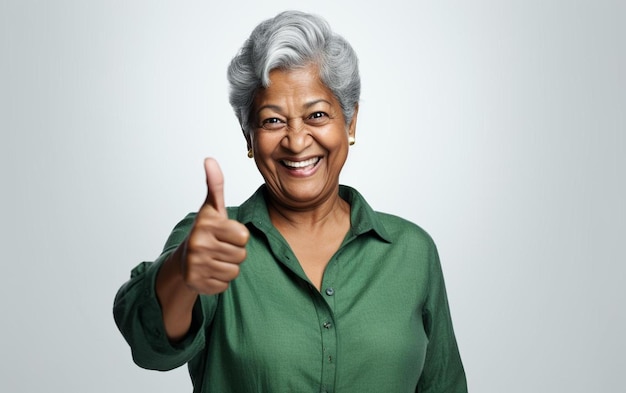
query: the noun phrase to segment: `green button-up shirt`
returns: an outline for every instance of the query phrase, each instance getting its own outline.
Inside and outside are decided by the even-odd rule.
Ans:
[[[170,236],[160,257],[154,262],[144,262],[134,269],[129,280],[119,291],[115,300],[114,315],[119,328],[131,347],[134,361],[143,368],[169,370],[188,363],[195,392],[391,392],[456,393],[467,392],[465,376],[453,331],[440,263],[434,243],[422,229],[410,222],[392,215],[374,212],[357,191],[345,186],[340,186],[340,196],[351,205],[351,227],[343,242],[326,267],[320,292],[310,283],[286,241],[270,222],[263,185],[252,197],[239,207],[228,208],[229,217],[247,225],[251,235],[247,247],[247,259],[241,266],[240,274],[224,293],[212,296],[201,295],[195,306],[190,333],[180,342],[172,345],[167,339],[155,290],[155,280],[160,265],[187,236],[196,214],[190,214],[177,225]]]

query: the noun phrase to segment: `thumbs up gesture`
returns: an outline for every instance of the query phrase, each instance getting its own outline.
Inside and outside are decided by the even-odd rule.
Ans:
[[[185,283],[190,289],[203,294],[215,294],[223,292],[228,288],[230,282],[238,276],[240,269],[240,265],[246,258],[246,245],[250,235],[248,230],[243,224],[228,218],[224,201],[224,184],[223,175],[217,161],[208,157],[204,162],[206,175],[207,195],[205,202],[200,209],[182,250],[181,267],[182,277]]]

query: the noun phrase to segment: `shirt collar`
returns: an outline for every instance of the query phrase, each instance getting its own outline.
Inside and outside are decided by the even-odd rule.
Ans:
[[[351,205],[351,231],[356,236],[362,235],[371,232],[387,242],[391,243],[391,238],[374,210],[369,205],[364,198],[356,189],[343,185],[339,185],[339,196]],[[235,214],[237,221],[246,224],[252,224],[260,230],[266,233],[275,230],[271,222],[267,208],[266,197],[267,190],[265,185],[261,185],[253,195],[238,208]]]

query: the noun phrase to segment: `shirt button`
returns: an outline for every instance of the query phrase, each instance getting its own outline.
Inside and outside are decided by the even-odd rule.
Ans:
[[[325,293],[329,296],[333,296],[335,292],[334,289],[335,288],[330,287],[326,289]]]
[[[324,328],[326,329],[330,329],[332,326],[331,322],[325,322],[323,325]]]

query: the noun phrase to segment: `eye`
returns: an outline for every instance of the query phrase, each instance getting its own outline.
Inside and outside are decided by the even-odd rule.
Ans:
[[[307,119],[307,123],[315,125],[323,125],[327,123],[330,119],[329,115],[327,113],[320,111],[319,111],[312,113]]]
[[[309,119],[317,119],[325,117],[329,117],[328,116],[325,112],[317,111],[319,112],[315,112],[309,116]]]
[[[285,122],[279,119],[274,117],[275,118],[269,118],[262,120],[261,125],[262,128],[268,130],[278,130],[285,126]]]

